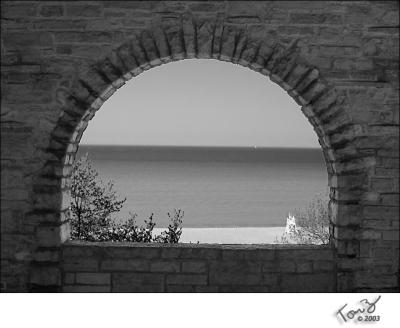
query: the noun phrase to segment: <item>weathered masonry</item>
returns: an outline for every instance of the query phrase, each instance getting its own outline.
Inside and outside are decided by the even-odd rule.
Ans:
[[[217,291],[399,291],[399,51],[399,6],[397,1],[262,1],[258,2],[202,1],[141,2],[129,1],[1,1],[1,287],[3,291]],[[184,58],[211,58],[245,66],[270,78],[296,100],[317,134],[324,154],[329,179],[332,246],[314,247],[187,245],[85,244],[68,241],[69,172],[82,134],[95,113],[107,99],[128,80],[153,67]]]

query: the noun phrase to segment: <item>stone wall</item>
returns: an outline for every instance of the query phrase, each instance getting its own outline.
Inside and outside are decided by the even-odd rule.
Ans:
[[[128,80],[153,67],[186,58],[210,58],[240,64],[268,77],[295,99],[315,130],[323,151],[329,178],[332,245],[336,248],[336,291],[394,291],[399,289],[399,100],[398,92],[399,36],[398,1],[223,1],[192,2],[186,1],[78,1],[1,1],[1,14],[1,273],[2,289],[8,291],[46,290],[61,290],[61,247],[68,238],[69,200],[69,173],[80,139],[90,120],[105,101]]]
[[[335,282],[336,278],[334,249],[329,246],[310,246],[296,247],[285,246],[196,245],[187,244],[173,245],[155,244],[151,245],[128,243],[93,243],[67,242],[63,248],[63,292],[70,292],[331,292],[336,290]]]

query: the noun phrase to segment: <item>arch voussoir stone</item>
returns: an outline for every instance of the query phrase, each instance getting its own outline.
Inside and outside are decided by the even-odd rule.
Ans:
[[[240,29],[235,36],[234,41],[234,47],[232,56],[231,61],[232,63],[237,64],[240,60],[242,56],[242,54],[246,48],[248,41],[248,37],[245,29]]]
[[[138,62],[133,54],[132,43],[128,42],[126,42],[121,45],[115,50],[123,65],[126,71],[132,71],[139,66]]]
[[[90,85],[87,81],[80,79],[78,81],[80,88],[75,88],[74,93],[70,95],[70,99],[85,101],[87,100],[90,104],[90,98],[94,99],[93,100],[93,101],[99,97],[101,92],[97,91],[102,89],[97,89],[97,90]]]
[[[267,60],[272,54],[274,50],[275,45],[270,45],[262,40],[261,40],[259,45],[256,49],[254,56],[251,61],[249,67],[254,70],[259,72],[264,75],[269,76],[270,72],[266,69],[265,70],[265,65]]]
[[[295,89],[299,82],[301,82],[304,77],[310,72],[311,68],[304,64],[300,62],[295,65],[293,69],[291,69],[289,75],[285,78],[285,82],[289,85],[292,86],[292,90]]]
[[[151,66],[157,66],[161,64],[162,62],[160,57],[160,53],[156,43],[151,32],[144,30],[138,35],[136,39],[137,43],[136,44],[140,49],[141,52],[144,56],[145,61]]]
[[[330,90],[329,89],[324,82],[323,84],[320,80],[315,80],[301,93],[301,97],[306,101],[303,105],[311,105],[317,100],[321,97],[323,97],[325,93],[326,93]]]
[[[164,30],[165,36],[165,40],[170,51],[172,60],[179,60],[187,58],[185,41],[184,40],[184,32],[182,28],[180,19],[176,18],[176,25],[167,25],[163,24],[162,26]]]
[[[194,33],[192,42],[194,47],[193,48],[195,57],[204,58],[212,58],[214,50],[214,34],[216,30],[218,22],[209,20],[203,20],[196,22],[193,18],[193,31]]]
[[[251,63],[253,63],[256,57],[257,57],[261,47],[261,42],[256,40],[254,40],[248,37],[245,47],[243,47],[243,50],[237,63],[245,67],[250,67]]]
[[[319,72],[318,70],[314,68],[310,68],[307,72],[296,84],[294,88],[294,91],[299,95],[303,96],[309,87],[318,80],[319,76]]]
[[[96,68],[92,65],[89,64],[81,68],[79,75],[78,81],[79,81],[78,89],[75,87],[71,92],[72,95],[76,94],[79,95],[83,93],[78,91],[80,88],[84,88],[92,97],[97,97],[103,93],[105,89],[109,86],[111,82],[108,77],[106,77],[105,73],[101,72],[100,68]],[[96,65],[101,67],[100,63]]]
[[[137,62],[138,66],[137,68],[139,72],[143,71],[143,70],[151,67],[148,56],[144,49],[142,43],[141,45],[140,36],[138,35],[134,35],[134,37],[129,41],[131,46],[131,54],[135,60]]]
[[[225,61],[232,62],[233,58],[235,54],[238,43],[241,33],[243,33],[242,28],[232,25],[224,26],[220,40],[218,59]]]
[[[123,70],[113,64],[109,57],[107,57],[103,60],[98,62],[94,65],[93,64],[93,68],[97,73],[104,81],[107,85],[113,84],[112,83],[123,75]]]

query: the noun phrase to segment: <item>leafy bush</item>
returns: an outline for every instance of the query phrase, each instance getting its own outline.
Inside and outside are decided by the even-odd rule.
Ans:
[[[298,244],[328,244],[330,239],[329,230],[328,194],[323,195],[317,195],[308,205],[305,209],[293,211],[296,219],[296,228],[291,230],[289,233],[285,233],[280,239],[274,242],[287,244],[291,243]]]
[[[162,234],[158,236],[154,239],[158,242],[167,243],[178,243],[179,240],[182,233],[182,227],[181,227],[184,214],[184,211],[183,211],[179,209],[174,209],[174,212],[172,216],[169,212],[167,214],[171,222],[168,227],[168,230],[161,233]]]
[[[93,165],[86,155],[75,161],[72,168],[71,187],[71,210],[72,214],[71,227],[71,234],[72,238],[83,239],[97,230],[111,225],[111,214],[120,211],[126,198],[118,201],[112,180],[105,184],[98,178],[98,172],[94,169]]]
[[[100,179],[87,154],[74,163],[72,171],[71,202],[71,209],[72,215],[71,222],[71,238],[88,241],[118,241],[141,242],[148,243],[152,242],[167,243],[178,243],[182,232],[182,221],[184,213],[181,209],[174,209],[174,214],[167,213],[171,222],[168,227],[168,231],[164,231],[159,235],[153,235],[153,230],[156,224],[153,220],[153,213],[148,219],[144,221],[145,226],[138,226],[136,222],[137,214],[129,212],[130,218],[124,222],[117,222],[111,216],[112,213],[119,212],[123,205],[126,199],[118,200],[116,193],[113,189],[114,185],[110,180],[106,185]]]

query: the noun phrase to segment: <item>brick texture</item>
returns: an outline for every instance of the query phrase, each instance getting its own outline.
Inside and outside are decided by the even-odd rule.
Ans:
[[[399,285],[399,83],[399,5],[397,1],[263,1],[259,2],[225,1],[192,2],[188,1],[81,1],[77,2],[1,1],[2,24],[1,33],[1,70],[2,92],[1,117],[1,285],[4,291],[122,291],[126,288],[132,291],[249,291],[265,283],[259,291],[285,290],[301,283],[308,289],[315,270],[322,270],[315,278],[315,290],[344,291],[399,291]],[[274,254],[274,259],[269,252],[191,248],[150,248],[142,254],[135,250],[115,247],[108,249],[120,260],[99,261],[95,253],[65,262],[60,252],[68,236],[68,175],[83,131],[103,102],[128,80],[157,65],[187,58],[212,58],[243,65],[264,75],[282,87],[299,105],[316,132],[322,148],[329,177],[332,243],[335,248],[336,280],[328,286],[326,272],[332,269],[332,258],[315,260],[306,250],[304,262],[297,263],[295,258],[283,260],[279,254],[295,254],[292,250]],[[105,286],[92,284],[107,276],[62,276],[62,267],[69,272],[109,273],[114,284]],[[83,282],[78,286],[63,287],[64,281]],[[226,272],[231,265],[237,274]],[[192,283],[181,286],[178,279]],[[292,277],[299,274],[298,282]]]
[[[104,291],[119,292],[264,292],[332,292],[336,290],[336,268],[334,246],[291,246],[267,245],[263,246],[243,245],[232,246],[216,245],[201,245],[179,244],[178,245],[125,243],[91,243],[70,241],[63,244],[62,257],[63,261],[62,270],[62,291],[67,292],[100,292]],[[169,251],[179,251],[176,256],[166,258],[161,255]],[[145,253],[154,253],[154,249],[161,250],[157,259]],[[89,265],[84,254],[90,257],[95,266]],[[211,256],[199,259],[199,254],[214,254]],[[288,252],[293,256],[286,260]],[[226,258],[227,251],[233,256]]]

